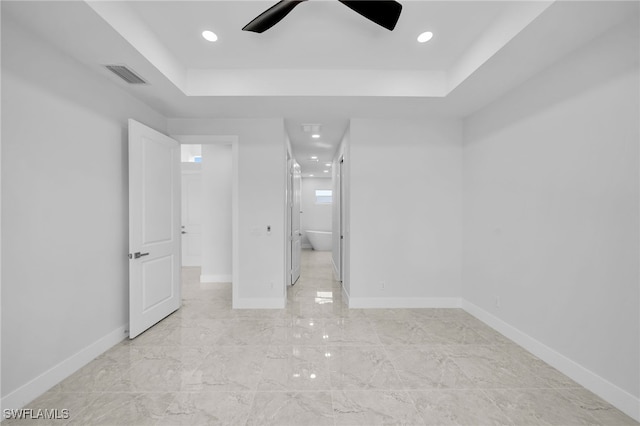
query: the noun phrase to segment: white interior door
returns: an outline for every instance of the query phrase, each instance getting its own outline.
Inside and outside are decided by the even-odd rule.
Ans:
[[[182,266],[201,266],[202,241],[201,220],[201,215],[202,173],[198,163],[184,163],[182,173]],[[187,171],[185,164],[193,167]]]
[[[129,285],[130,295],[129,338],[135,337],[180,307],[180,248],[181,244],[180,221],[180,152],[178,142],[156,131],[133,120],[129,120],[129,234],[130,280]]]
[[[291,216],[292,254],[292,280],[291,278],[292,285],[297,281],[300,276],[300,272],[301,268],[300,264],[301,250],[301,237],[302,235],[300,227],[301,191],[301,172],[300,167],[296,162],[293,166],[292,181],[292,205]]]
[[[291,157],[289,152],[287,152],[286,162],[287,168],[287,177],[286,200],[286,244],[286,268],[287,284],[288,286],[293,285],[292,276],[292,253],[293,249],[292,236],[292,222],[291,218],[292,214],[292,186],[293,160]]]

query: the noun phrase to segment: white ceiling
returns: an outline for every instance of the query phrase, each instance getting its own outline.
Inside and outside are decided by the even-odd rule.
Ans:
[[[315,1],[303,2],[273,28],[261,34],[239,31],[245,24],[277,1],[203,2],[144,1],[132,3],[132,9],[186,68],[243,68],[286,69],[290,68],[335,69],[412,69],[439,70],[449,67],[487,27],[498,14],[509,7],[509,2],[478,2],[458,1],[450,3],[405,1],[400,19],[395,30],[391,32],[365,19],[337,1]],[[417,34],[429,30],[438,35],[429,44],[416,43]],[[220,37],[217,43],[208,43],[199,34],[206,29],[213,30]]]
[[[623,20],[638,16],[638,2],[584,1],[401,1],[404,10],[393,33],[376,26],[338,2],[315,0],[303,3],[274,28],[260,35],[241,31],[241,27],[277,1],[129,1],[99,2],[66,1],[24,2],[2,1],[2,20],[11,19],[33,31],[92,70],[103,75],[170,118],[190,118],[283,117],[295,152],[305,174],[323,175],[323,161],[329,161],[351,117],[414,118],[430,115],[462,117],[484,106]],[[107,63],[127,64],[149,81],[149,86],[136,87],[125,84],[102,67]],[[302,123],[322,123],[322,139],[312,140],[299,129]],[[209,28],[219,35],[218,43],[208,43],[199,34]],[[416,43],[418,33],[428,30],[434,32],[433,40],[425,44]],[[321,159],[318,164],[305,161],[314,154]]]

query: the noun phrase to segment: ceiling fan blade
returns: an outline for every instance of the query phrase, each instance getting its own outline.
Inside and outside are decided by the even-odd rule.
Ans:
[[[241,30],[261,33],[271,28],[280,21],[294,9],[297,5],[306,0],[282,0],[268,9],[258,16],[245,26]]]
[[[389,30],[393,30],[394,29],[402,11],[402,5],[396,1],[390,0],[373,0],[369,1],[361,0],[338,0],[342,3],[361,15],[379,25]]]

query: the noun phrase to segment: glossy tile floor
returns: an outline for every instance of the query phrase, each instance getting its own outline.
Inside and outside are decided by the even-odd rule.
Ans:
[[[26,407],[69,409],[71,418],[65,423],[81,425],[107,424],[112,425],[368,425],[496,425],[630,425],[636,422],[463,311],[456,309],[349,310],[343,302],[339,284],[332,280],[330,253],[303,251],[303,277],[289,290],[287,310],[231,310],[231,285],[198,283],[199,269],[184,268],[183,308],[134,340],[120,343]],[[41,425],[48,424],[41,420],[30,423]]]

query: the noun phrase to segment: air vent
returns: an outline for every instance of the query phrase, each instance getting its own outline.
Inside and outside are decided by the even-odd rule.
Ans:
[[[122,79],[126,82],[130,84],[149,84],[139,76],[132,70],[126,66],[120,65],[106,65],[105,67],[111,71]]]

